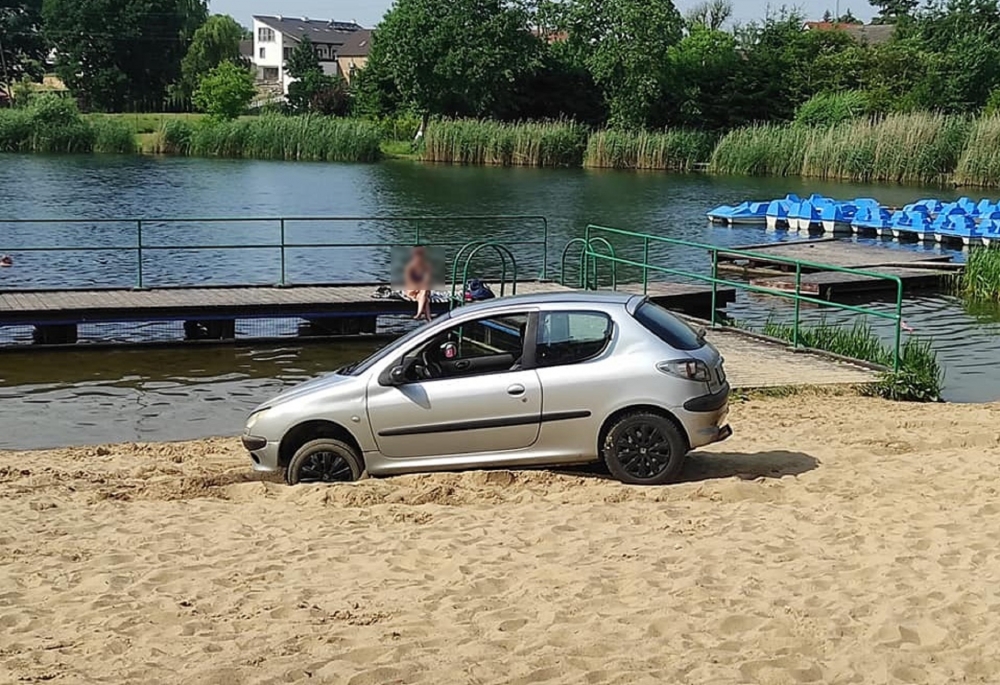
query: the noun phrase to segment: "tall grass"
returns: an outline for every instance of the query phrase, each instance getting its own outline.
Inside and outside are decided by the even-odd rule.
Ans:
[[[677,129],[660,132],[639,132],[612,130],[601,131],[590,136],[584,160],[585,167],[643,170],[690,171],[695,165],[708,162],[718,138],[714,134],[690,130]]]
[[[453,164],[546,167],[578,167],[582,165],[587,142],[586,128],[571,122],[521,123],[516,124],[482,120],[444,120],[432,122],[424,136],[423,160]]]
[[[711,170],[720,173],[752,175],[792,175],[863,182],[941,182],[947,180],[955,169],[966,145],[971,125],[967,118],[927,113],[889,115],[883,118],[856,119],[827,127],[815,127],[791,125],[758,125],[735,130],[726,135],[717,147],[712,157]]]
[[[898,401],[939,401],[943,379],[943,374],[930,342],[916,338],[908,338],[900,349],[900,370],[896,372],[886,372],[874,383],[863,390],[868,394]],[[829,323],[824,319],[813,325],[799,325],[799,342],[806,347],[821,350],[891,368],[893,364],[893,349],[884,343],[865,320],[859,320],[851,327]],[[790,342],[794,340],[794,325],[769,319],[761,330],[763,334]]]
[[[182,120],[167,120],[161,127],[155,149],[160,153],[213,157],[342,162],[375,162],[380,156],[380,130],[375,123],[354,119],[344,119],[316,116],[296,116],[266,115],[223,122],[206,120],[195,124]]]
[[[959,160],[954,180],[959,184],[971,186],[995,186],[1000,184],[1000,115],[981,117],[973,123],[964,151]]]
[[[966,299],[977,302],[1000,302],[1000,248],[993,246],[986,248],[981,247],[972,250],[969,254],[965,268],[959,281],[959,291]]]
[[[136,152],[137,148],[135,133],[131,127],[119,119],[101,117],[90,120],[90,126],[93,131],[93,152],[102,153],[127,154]]]

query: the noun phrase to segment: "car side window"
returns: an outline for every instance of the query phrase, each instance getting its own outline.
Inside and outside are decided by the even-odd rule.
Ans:
[[[600,312],[544,312],[540,317],[536,350],[536,362],[539,367],[548,367],[580,363],[596,357],[602,353],[611,339],[613,328],[613,323],[610,317]]]
[[[429,380],[473,376],[511,371],[518,367],[522,358],[528,319],[528,314],[513,314],[485,318],[457,325],[445,331],[407,355],[419,362],[416,380]]]

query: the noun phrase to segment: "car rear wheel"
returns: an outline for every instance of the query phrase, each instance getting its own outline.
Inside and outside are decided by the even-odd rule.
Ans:
[[[291,460],[286,471],[286,481],[289,485],[357,481],[363,473],[362,460],[353,448],[344,442],[326,438],[311,441],[300,447]]]
[[[604,460],[613,476],[623,483],[645,485],[659,485],[671,482],[677,478],[683,466],[688,451],[686,440],[676,425],[668,419],[654,413],[638,412],[627,415],[615,423],[607,433],[603,448]]]

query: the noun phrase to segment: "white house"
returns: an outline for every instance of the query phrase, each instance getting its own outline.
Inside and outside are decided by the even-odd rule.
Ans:
[[[354,33],[364,29],[354,22],[344,22],[310,19],[306,17],[286,17],[280,16],[253,16],[253,62],[257,70],[258,79],[264,83],[281,84],[282,90],[287,94],[288,86],[293,80],[285,71],[285,63],[304,36],[308,36],[313,45],[324,73],[331,75],[340,75],[340,66],[338,62],[338,51]]]

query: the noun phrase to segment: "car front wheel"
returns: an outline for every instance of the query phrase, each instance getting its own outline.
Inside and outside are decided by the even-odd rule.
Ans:
[[[357,481],[363,473],[362,459],[350,445],[333,439],[325,438],[311,441],[300,447],[291,460],[286,471],[286,481],[289,485]]]
[[[686,440],[676,425],[668,419],[654,413],[638,412],[625,416],[615,423],[607,433],[603,447],[603,457],[612,475],[623,483],[643,485],[659,485],[674,481],[679,475],[688,452]]]

